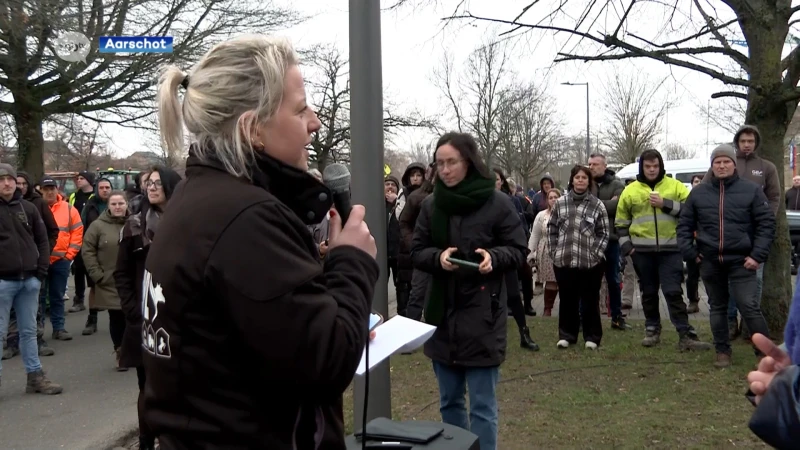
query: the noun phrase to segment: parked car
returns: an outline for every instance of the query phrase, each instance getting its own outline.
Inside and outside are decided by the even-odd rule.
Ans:
[[[789,230],[792,249],[791,254],[792,261],[791,270],[792,275],[797,275],[798,271],[798,267],[800,267],[800,211],[786,211],[787,219],[787,223]]]

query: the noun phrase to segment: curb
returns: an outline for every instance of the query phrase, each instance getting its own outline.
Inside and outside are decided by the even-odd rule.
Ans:
[[[90,445],[86,447],[86,450],[112,450],[121,448],[128,449],[132,440],[134,440],[138,435],[138,419],[136,422],[114,432],[101,437],[97,439]]]

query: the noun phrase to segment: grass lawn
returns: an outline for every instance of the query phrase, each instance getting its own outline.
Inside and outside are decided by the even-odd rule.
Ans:
[[[664,331],[660,346],[648,349],[640,345],[644,327],[643,321],[630,321],[634,329],[628,332],[610,330],[606,319],[602,346],[595,352],[584,349],[582,345],[563,350],[556,349],[557,318],[528,318],[533,338],[543,348],[534,354],[519,348],[519,337],[513,321],[509,319],[508,355],[501,369],[501,380],[498,387],[499,409],[500,449],[567,448],[744,448],[765,447],[748,429],[747,424],[753,409],[744,396],[747,389],[745,377],[757,362],[749,346],[739,339],[734,346],[733,367],[721,370],[713,367],[714,352],[682,353],[677,351],[677,335],[667,319],[663,319]],[[412,355],[399,355],[391,358],[393,420],[441,420],[438,408],[438,390],[429,359],[420,351]],[[345,417],[348,433],[352,432],[352,390],[345,393]],[[692,321],[702,339],[711,340],[708,322]]]

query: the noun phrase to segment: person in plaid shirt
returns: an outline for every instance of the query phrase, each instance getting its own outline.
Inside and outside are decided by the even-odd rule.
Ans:
[[[598,302],[601,279],[604,273],[604,253],[609,241],[609,224],[607,212],[602,202],[590,192],[594,182],[591,172],[587,167],[576,165],[571,171],[568,193],[558,199],[553,207],[548,227],[548,235],[550,251],[560,295],[559,316],[559,335],[558,348],[566,348],[577,342],[580,325],[582,320],[585,347],[592,350],[597,348],[602,338],[602,327]]]

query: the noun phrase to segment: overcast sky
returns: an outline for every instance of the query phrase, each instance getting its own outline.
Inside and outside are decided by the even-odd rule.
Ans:
[[[562,86],[561,82],[590,82],[590,113],[593,138],[603,124],[602,83],[616,72],[647,78],[651,83],[663,82],[661,95],[676,104],[669,111],[661,144],[677,143],[695,151],[698,157],[706,157],[710,151],[706,145],[707,133],[711,144],[730,140],[729,133],[712,125],[707,129],[706,118],[697,105],[705,105],[713,92],[720,90],[721,84],[704,75],[647,60],[618,62],[568,63],[551,64],[557,50],[573,48],[575,40],[533,35],[516,42],[512,62],[518,77],[546,85],[565,121],[567,134],[576,134],[585,130],[586,114],[585,87]],[[468,54],[480,44],[484,36],[492,34],[492,26],[484,23],[473,26],[450,25],[442,31],[440,18],[445,14],[442,9],[429,8],[420,10],[406,9],[396,12],[384,12],[382,18],[383,78],[386,94],[393,102],[431,114],[447,113],[441,94],[431,81],[432,72],[445,53],[452,55],[457,67],[461,67]],[[320,43],[334,43],[346,54],[348,47],[348,0],[304,0],[293,5],[314,18],[300,26],[282,33],[290,37],[298,48]],[[512,19],[519,12],[520,2],[508,0],[472,1],[471,13]],[[138,132],[115,129],[107,130],[112,139],[112,147],[121,154],[128,154],[141,149]],[[429,143],[432,137],[419,132],[402,135],[395,144],[399,147],[411,147],[414,142]],[[637,26],[646,30],[650,23],[637,21]]]

